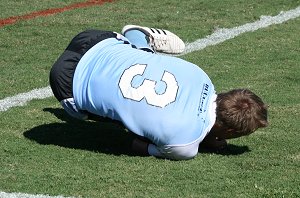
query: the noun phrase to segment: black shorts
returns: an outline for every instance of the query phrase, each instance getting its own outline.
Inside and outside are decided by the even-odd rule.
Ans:
[[[69,98],[73,98],[73,88],[72,90],[73,82],[73,78],[75,71],[77,65],[80,60],[87,51],[99,42],[108,38],[116,38],[117,34],[113,32],[109,31],[92,30],[88,30],[78,34],[78,35],[74,37],[68,46],[63,53],[54,64],[50,72],[50,78],[49,76],[50,85],[54,95],[58,101]]]

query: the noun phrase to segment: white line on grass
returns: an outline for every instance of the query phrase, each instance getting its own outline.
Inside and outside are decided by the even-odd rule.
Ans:
[[[259,20],[251,23],[247,23],[243,25],[228,29],[226,28],[222,28],[217,30],[212,34],[206,37],[207,38],[199,39],[197,40],[192,43],[187,44],[186,48],[183,54],[186,54],[194,51],[201,50],[209,46],[215,45],[221,43],[225,41],[233,38],[241,34],[248,32],[252,32],[262,28],[265,28],[271,25],[276,24],[280,24],[287,21],[291,19],[294,19],[300,16],[300,6],[295,9],[283,12],[283,11],[278,14],[279,15],[273,16],[261,16]]]
[[[61,196],[57,196],[41,195],[34,195],[22,193],[12,193],[0,192],[0,198],[68,198],[66,197]],[[70,196],[69,198],[71,198]]]
[[[187,44],[184,54],[203,49],[209,46],[216,45],[225,41],[233,38],[243,33],[250,32],[263,28],[267,27],[274,24],[279,24],[292,19],[296,18],[300,16],[300,6],[295,9],[290,10],[279,14],[275,16],[261,16],[260,20],[256,21],[252,23],[248,23],[243,25],[228,29],[225,28],[217,30],[217,31],[203,39],[196,40],[195,42]],[[52,92],[49,86],[42,88],[33,90],[29,92],[18,94],[14,96],[5,98],[0,101],[0,111],[5,111],[12,107],[25,105],[25,104],[33,99],[43,99],[52,96]],[[0,198],[66,198],[62,196],[34,195],[19,193],[10,193],[0,192]]]
[[[18,94],[14,96],[5,98],[1,100],[0,101],[0,111],[5,111],[12,107],[18,106],[22,106],[26,104],[29,101],[33,99],[43,99],[49,97],[50,97],[53,95],[51,89],[49,85],[48,87],[37,89],[24,93]]]
[[[296,8],[288,11],[281,11],[278,15],[274,16],[261,16],[260,20],[232,28],[228,29],[225,28],[219,29],[212,34],[203,39],[199,39],[191,43],[187,43],[185,51],[181,55],[189,53],[194,51],[201,50],[209,46],[216,45],[225,41],[233,38],[241,34],[248,32],[252,32],[262,28],[265,28],[271,25],[276,24],[280,24],[289,20],[296,18],[300,16],[300,6]],[[52,96],[52,92],[49,86],[42,88],[33,90],[29,92],[23,93],[10,97],[5,98],[0,101],[0,112],[5,111],[12,107],[25,105],[25,104],[33,99],[43,99]]]

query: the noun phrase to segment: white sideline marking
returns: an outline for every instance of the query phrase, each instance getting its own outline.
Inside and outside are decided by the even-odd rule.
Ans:
[[[18,106],[22,106],[33,99],[43,99],[49,97],[50,97],[53,95],[50,86],[47,87],[38,89],[35,89],[31,91],[25,93],[21,93],[14,96],[5,98],[1,100],[0,101],[0,111],[5,111],[12,107]]]
[[[12,193],[0,192],[0,198],[68,198],[66,197],[61,196],[57,196],[41,195],[34,195],[22,193]],[[69,198],[71,198],[70,196]]]
[[[259,20],[251,23],[247,23],[243,25],[228,29],[226,28],[222,28],[217,30],[212,34],[206,37],[207,38],[199,39],[197,40],[192,43],[187,44],[186,48],[183,54],[186,54],[194,51],[201,50],[209,46],[215,45],[221,43],[225,41],[233,38],[241,34],[248,32],[252,32],[259,29],[268,27],[269,26],[275,24],[280,24],[289,20],[292,19],[296,18],[300,16],[300,6],[296,8],[288,11],[283,11],[278,14],[279,15],[273,16],[261,16]]]
[[[274,24],[279,24],[292,19],[296,18],[300,16],[300,6],[295,9],[290,10],[285,12],[281,12],[275,16],[261,16],[260,20],[240,26],[228,29],[225,28],[217,30],[217,31],[203,39],[196,40],[195,42],[187,44],[185,51],[181,55],[189,53],[195,51],[203,49],[209,46],[216,45],[225,41],[233,38],[243,33],[250,32],[263,28],[267,27]],[[12,107],[25,105],[25,104],[33,99],[43,99],[49,97],[53,95],[51,90],[49,86],[42,88],[33,90],[29,92],[18,94],[14,96],[5,98],[0,101],[0,112],[5,111]],[[10,193],[0,192],[0,198],[67,198],[62,196],[35,195],[20,193]]]
[[[300,6],[296,8],[288,11],[281,11],[278,15],[274,16],[261,16],[259,20],[251,23],[247,23],[243,25],[228,29],[226,28],[219,29],[212,34],[203,39],[199,39],[191,43],[188,43],[185,50],[180,56],[194,51],[201,50],[209,46],[216,45],[225,41],[233,38],[241,34],[248,32],[252,32],[259,29],[267,27],[274,24],[279,24],[298,17],[300,16]],[[5,111],[12,107],[25,105],[25,104],[33,99],[43,99],[49,97],[53,95],[51,90],[49,86],[42,88],[33,90],[29,92],[23,93],[10,97],[5,98],[0,101],[0,112]]]

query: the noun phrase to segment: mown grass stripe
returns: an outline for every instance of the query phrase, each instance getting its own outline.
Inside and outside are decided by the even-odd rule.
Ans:
[[[280,24],[289,20],[294,19],[300,16],[300,6],[296,8],[288,11],[281,11],[278,15],[274,16],[261,16],[260,20],[232,28],[228,29],[225,28],[217,30],[217,31],[203,39],[199,39],[191,43],[187,43],[185,51],[181,55],[193,52],[194,51],[201,50],[209,46],[216,45],[225,41],[233,38],[241,34],[248,32],[252,32],[269,26],[275,24]],[[5,111],[12,107],[25,105],[25,104],[33,99],[43,99],[52,96],[52,92],[49,86],[42,88],[33,90],[29,92],[18,94],[14,96],[5,98],[0,101],[0,112]]]
[[[101,5],[106,2],[112,2],[112,0],[89,0],[89,1],[71,4],[64,7],[58,8],[54,8],[38,11],[30,13],[25,15],[19,16],[14,16],[3,19],[0,19],[0,27],[13,24],[21,20],[27,20],[32,19],[38,17],[52,15],[56,14],[70,10],[87,7],[92,6]]]
[[[300,6],[296,8],[285,12],[282,12],[275,16],[262,16],[261,15],[260,20],[250,23],[245,24],[243,25],[228,29],[226,28],[222,28],[217,30],[212,34],[208,36],[205,38],[197,40],[192,43],[187,44],[186,48],[183,54],[186,54],[195,51],[203,49],[209,46],[216,45],[225,41],[233,38],[239,35],[247,32],[251,32],[255,31],[259,29],[265,28],[271,25],[278,24],[280,24],[289,20],[296,18],[300,16]]]

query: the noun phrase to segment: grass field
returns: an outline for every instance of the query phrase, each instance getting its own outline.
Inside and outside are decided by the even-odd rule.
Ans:
[[[195,159],[187,161],[174,161],[135,156],[130,151],[129,146],[132,136],[119,127],[104,123],[86,122],[75,122],[65,115],[62,109],[53,97],[30,101],[26,106],[14,107],[0,113],[0,191],[96,198],[101,197],[293,197],[300,197],[300,93],[300,17],[286,22],[244,34],[220,44],[186,54],[180,57],[198,65],[209,74],[218,92],[241,87],[250,89],[260,95],[269,106],[269,116],[270,126],[259,130],[251,136],[229,141],[229,146],[227,150],[217,153],[202,150]],[[101,5],[75,9],[56,14],[18,21],[12,24],[0,27],[0,99],[48,86],[48,77],[51,66],[74,35],[83,30],[93,28],[120,31],[125,24],[137,24],[168,29],[178,34],[185,42],[190,43],[211,34],[218,28],[231,28],[258,20],[263,15],[274,15],[300,6],[300,0],[262,0],[244,1],[233,0],[215,1],[202,0],[172,1],[121,0]],[[50,8],[58,8],[82,1],[76,0],[52,1],[14,0],[8,1],[0,0],[1,7],[0,18],[4,19]]]

